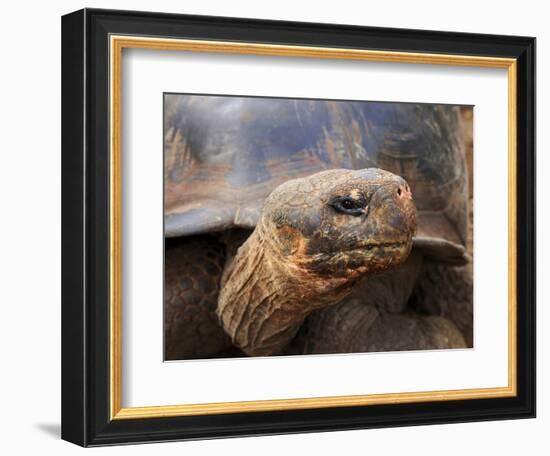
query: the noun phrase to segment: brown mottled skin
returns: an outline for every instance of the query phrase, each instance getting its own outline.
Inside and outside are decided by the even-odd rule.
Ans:
[[[423,316],[410,312],[399,314],[385,313],[373,306],[367,304],[359,298],[347,300],[320,313],[309,320],[289,349],[289,354],[361,353],[365,352],[464,348],[465,342],[462,334],[449,319],[438,316]]]
[[[288,354],[305,354],[338,353],[460,348],[468,346],[463,334],[451,318],[446,318],[442,312],[423,313],[423,309],[413,309],[408,305],[418,291],[417,281],[425,282],[425,259],[417,252],[413,252],[405,263],[379,276],[373,277],[360,286],[346,299],[334,306],[312,313],[308,318],[289,348]],[[429,291],[436,296],[428,302],[446,301],[451,306],[453,296],[443,295],[449,289],[444,282],[435,281],[429,284],[435,288]],[[448,269],[454,267],[444,266]]]
[[[221,324],[237,346],[250,356],[280,354],[296,334],[307,315],[315,310],[337,303],[350,293],[359,282],[399,264],[406,259],[411,249],[416,220],[416,212],[408,186],[402,178],[378,169],[356,170],[329,170],[304,178],[292,180],[278,187],[266,200],[261,219],[253,233],[239,249],[234,259],[227,265],[223,276],[217,311]],[[354,207],[349,211],[342,204]]]
[[[311,312],[284,354],[347,353],[473,347],[473,320],[471,264],[459,267],[432,261],[414,250],[405,262],[380,275],[369,278],[355,288],[350,295],[337,304]],[[243,355],[234,346],[219,324],[216,314],[218,293],[225,259],[225,246],[214,236],[189,237],[168,247],[166,255],[166,359],[170,360]],[[237,231],[225,236],[228,246],[228,255],[233,255],[241,242],[249,236],[249,230]]]

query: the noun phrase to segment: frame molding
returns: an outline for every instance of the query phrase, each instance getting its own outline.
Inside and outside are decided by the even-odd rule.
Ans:
[[[110,126],[111,146],[110,162],[111,176],[111,246],[111,293],[110,310],[111,419],[147,418],[241,412],[303,409],[327,407],[419,402],[427,400],[441,401],[446,400],[516,396],[516,349],[515,328],[517,301],[515,282],[516,272],[515,232],[516,200],[516,168],[515,164],[516,148],[516,60],[507,58],[364,50],[215,41],[110,35],[110,76],[111,122]],[[508,141],[509,193],[509,219],[508,224],[510,252],[508,270],[509,274],[508,373],[508,387],[434,391],[424,392],[344,396],[275,400],[122,408],[121,404],[122,386],[121,351],[122,329],[121,292],[122,288],[121,255],[122,210],[121,205],[121,167],[122,147],[121,140],[122,54],[125,49],[152,49],[162,51],[184,51],[218,53],[281,56],[303,58],[335,59],[498,68],[507,69],[509,105],[508,121],[509,135]]]
[[[96,10],[83,10],[63,17],[63,377],[62,437],[83,446],[142,441],[388,426],[412,424],[534,416],[534,39],[526,38],[267,21]],[[507,68],[509,101],[509,370],[507,387],[495,388],[296,399],[126,408],[121,407],[121,146],[121,58],[125,48],[256,54],[299,57]],[[518,215],[527,223],[517,226]],[[354,46],[343,46],[353,40]]]

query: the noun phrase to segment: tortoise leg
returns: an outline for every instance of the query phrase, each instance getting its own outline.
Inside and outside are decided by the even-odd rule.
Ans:
[[[408,350],[429,350],[447,348],[466,348],[466,342],[461,332],[450,319],[434,315],[423,316],[412,313],[393,314],[381,312],[376,306],[367,304],[358,299],[347,299],[340,303],[311,315],[299,334],[291,345],[288,354],[355,353]]]
[[[373,323],[363,337],[355,342],[355,351],[366,352],[414,350],[444,349],[464,348],[466,344],[461,332],[449,319],[438,316],[423,316],[412,313],[402,314],[381,314]]]
[[[453,266],[426,260],[413,295],[413,305],[421,312],[445,317],[453,321],[463,334],[468,347],[473,347],[473,267],[471,263],[461,267]]]
[[[225,261],[225,246],[214,237],[203,236],[168,241],[165,250],[165,290],[164,327],[165,359],[170,360],[205,358],[234,355],[230,339],[219,325],[215,312],[217,305],[220,281]]]
[[[373,305],[368,304],[356,298],[345,300],[330,308],[319,311],[308,319],[290,348],[288,354],[362,353],[367,352],[415,350],[465,348],[466,343],[461,332],[450,319],[439,316],[424,316],[408,312],[400,314],[382,312]]]
[[[309,316],[289,348],[288,354],[354,353],[367,352],[451,348],[464,348],[466,344],[462,334],[452,321],[442,316],[421,315],[412,312],[407,307],[408,301],[413,293],[423,260],[420,255],[412,255],[405,264],[386,274],[369,280],[352,295],[335,305],[315,312]]]

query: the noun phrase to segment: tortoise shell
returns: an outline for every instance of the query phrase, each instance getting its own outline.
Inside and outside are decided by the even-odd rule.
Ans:
[[[464,257],[467,240],[468,214],[468,177],[458,107],[447,105],[351,101],[345,101],[166,94],[165,99],[165,236],[172,237],[221,231],[234,227],[253,228],[259,218],[264,200],[275,187],[289,179],[309,175],[325,169],[342,168],[356,169],[378,167],[402,176],[410,185],[418,211],[418,228],[415,244],[438,256],[453,258]]]

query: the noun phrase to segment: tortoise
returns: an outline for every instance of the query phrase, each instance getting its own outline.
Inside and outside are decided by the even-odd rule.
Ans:
[[[472,345],[472,293],[471,262],[466,250],[468,231],[468,180],[456,106],[396,103],[166,94],[165,105],[165,360],[230,356],[344,352],[467,347]]]

